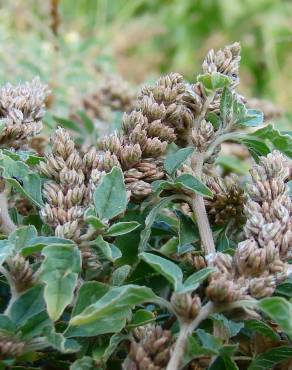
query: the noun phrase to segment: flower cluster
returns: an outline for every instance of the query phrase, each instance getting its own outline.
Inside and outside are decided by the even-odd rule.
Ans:
[[[32,137],[40,133],[42,126],[42,119],[44,115],[45,100],[48,94],[47,86],[42,84],[38,78],[35,78],[31,83],[27,82],[16,86],[9,84],[4,85],[0,90],[0,110],[1,126],[3,126],[0,135],[0,145],[18,148],[22,146]]]
[[[170,358],[171,347],[173,339],[170,331],[164,330],[159,326],[154,326],[150,325],[145,327],[140,327],[135,330],[133,339],[131,342],[130,349],[128,357],[123,365],[124,370],[164,370]]]
[[[260,162],[251,169],[252,183],[248,185],[248,192],[249,196],[245,206],[245,211],[247,218],[246,224],[244,229],[247,239],[238,245],[233,258],[226,254],[219,253],[209,258],[209,264],[217,267],[218,272],[214,273],[207,289],[207,295],[216,302],[232,301],[247,297],[261,298],[272,295],[277,284],[287,278],[291,269],[286,261],[291,257],[292,235],[291,231],[292,203],[288,193],[288,186],[286,182],[289,175],[289,163],[280,152],[275,151],[266,157],[262,157]]]

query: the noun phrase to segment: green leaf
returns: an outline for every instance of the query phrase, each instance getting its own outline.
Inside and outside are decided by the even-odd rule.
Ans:
[[[42,335],[44,328],[48,327],[52,327],[52,322],[48,316],[47,312],[48,311],[44,310],[29,318],[25,323],[25,324],[20,327],[21,337],[22,339],[29,340],[35,337],[40,336]]]
[[[96,239],[95,242],[98,247],[106,258],[112,262],[113,262],[122,256],[122,254],[120,250],[114,245],[107,242],[99,235]]]
[[[222,314],[213,314],[211,317],[211,319],[219,323],[227,329],[229,337],[231,338],[237,335],[244,326],[244,323],[242,322],[236,322],[228,319]]]
[[[8,240],[11,245],[13,245],[16,251],[20,251],[20,250],[28,245],[31,239],[36,237],[37,236],[37,232],[35,227],[30,225],[28,226],[23,226],[16,229],[9,235]]]
[[[237,370],[239,369],[234,360],[230,357],[226,355],[218,356],[208,369],[211,370]]]
[[[124,265],[119,267],[112,273],[111,280],[112,285],[116,286],[120,286],[124,283],[131,271],[131,266],[129,265]]]
[[[269,146],[264,142],[260,139],[255,138],[250,135],[245,135],[245,136],[237,140],[241,143],[247,147],[250,153],[257,162],[260,156],[265,156],[270,153],[271,150]]]
[[[283,134],[279,131],[273,127],[274,126],[270,124],[256,131],[249,135],[249,137],[256,138],[260,139],[262,141],[268,145],[271,149],[276,149],[282,152],[288,156],[288,157],[292,158],[292,139],[291,135]]]
[[[83,133],[82,129],[78,123],[72,120],[67,119],[55,116],[53,116],[53,117],[57,123],[61,125],[63,127],[69,129],[78,133],[83,134]]]
[[[86,130],[89,135],[90,135],[94,134],[95,130],[94,122],[89,118],[85,111],[78,111],[78,114],[81,119],[82,119],[82,123],[83,123]]]
[[[3,334],[13,334],[16,332],[16,328],[15,324],[11,321],[9,317],[3,314],[0,314],[0,333]]]
[[[220,104],[220,114],[223,122],[225,123],[227,120],[227,118],[232,109],[233,101],[233,95],[230,89],[226,87],[223,90],[221,97]]]
[[[41,276],[42,281],[46,283],[44,295],[49,315],[52,320],[58,320],[62,314],[67,305],[70,304],[73,298],[73,294],[77,281],[78,274],[81,270],[81,257],[79,249],[75,246],[71,245],[50,245],[43,249],[42,254],[46,257],[42,265]]]
[[[179,242],[178,238],[174,237],[174,238],[169,239],[159,250],[160,253],[166,256],[170,256],[176,253],[179,246]]]
[[[96,209],[98,215],[101,220],[105,219],[109,220],[119,215],[125,211],[127,207],[127,195],[125,187],[123,173],[119,167],[114,167],[110,173],[104,175],[100,183],[96,189],[94,193],[94,202]]]
[[[286,334],[292,339],[292,319],[291,321],[292,313],[292,304],[284,298],[278,297],[272,297],[270,298],[265,298],[261,300],[257,303],[258,308],[260,309],[281,327]]]
[[[96,369],[96,365],[92,357],[86,356],[82,357],[82,358],[75,361],[74,362],[70,367],[70,370],[94,370]]]
[[[212,198],[213,197],[213,193],[212,192],[205,184],[195,177],[189,174],[183,174],[176,179],[175,183],[183,185],[184,188],[191,191],[191,192],[196,193],[204,197]]]
[[[20,161],[16,161],[8,156],[1,153],[0,164],[0,168],[2,168],[2,175],[7,181],[11,185],[19,192],[23,195],[38,207],[42,207],[44,205],[41,194],[41,180],[39,175],[30,171],[29,167],[24,163]]]
[[[105,317],[109,317],[114,314],[118,313],[120,311],[127,310],[134,307],[135,305],[140,304],[147,302],[151,302],[155,301],[157,297],[152,291],[152,290],[146,287],[133,285],[124,285],[126,286],[117,287],[113,288],[95,303],[90,305],[83,311],[78,315],[74,317],[70,320],[70,325],[79,325],[88,324],[92,322]]]
[[[110,286],[100,282],[90,281],[92,282],[85,282],[81,287],[78,292],[78,294],[76,302],[72,312],[72,316],[75,316],[79,314],[89,305],[94,303],[107,293],[110,289]]]
[[[286,346],[282,346],[280,347],[274,348],[259,355],[254,359],[248,368],[248,370],[259,370],[274,369],[275,365],[276,365],[292,358],[292,347]]]
[[[105,235],[115,237],[113,236],[123,235],[128,233],[134,230],[140,226],[140,224],[139,223],[135,221],[130,221],[132,222],[121,222],[114,224],[106,231]]]
[[[207,117],[207,121],[211,122],[211,123],[215,129],[218,129],[222,124],[222,119],[219,114],[213,113],[215,112],[211,112],[209,113],[208,113]],[[221,100],[222,102],[222,97]]]
[[[256,127],[262,125],[264,120],[263,112],[258,110],[252,109],[247,109],[247,114],[239,123],[244,126],[249,127]]]
[[[174,263],[166,259],[156,255],[144,252],[140,254],[140,258],[150,265],[152,268],[160,274],[164,276],[173,286],[175,291],[179,291],[182,287],[183,274],[181,269]]]
[[[261,334],[265,337],[268,337],[275,341],[278,341],[280,338],[277,332],[276,332],[267,324],[263,321],[252,319],[253,320],[249,320],[245,321],[245,327],[255,332],[257,332]]]
[[[102,360],[105,364],[107,362],[110,357],[114,352],[117,348],[120,343],[126,339],[130,339],[128,335],[118,333],[111,336],[109,343],[102,356]]]
[[[292,296],[292,282],[291,278],[289,279],[288,279],[282,283],[278,285],[276,289],[276,293],[279,295],[283,295],[288,298],[291,298]]]
[[[207,349],[214,354],[219,354],[219,349],[221,348],[222,344],[220,339],[208,333],[202,329],[198,329],[197,328],[196,333],[200,340],[204,349]]]
[[[179,243],[177,251],[180,255],[181,254],[186,252],[186,247],[192,247],[191,244],[199,240],[199,232],[197,227],[198,226],[194,224],[193,220],[182,213],[179,213]]]
[[[126,325],[127,321],[129,321],[131,317],[131,310],[127,308],[123,308],[118,311],[112,312],[109,316],[105,316],[101,318],[95,319],[90,320],[90,322],[76,325],[70,324],[64,334],[67,338],[75,337],[79,337],[83,338],[100,336],[106,334],[119,333]],[[71,320],[75,320],[74,316]]]
[[[147,310],[143,309],[140,309],[135,312],[130,323],[128,325],[129,328],[132,328],[145,325],[151,322],[155,321],[155,315],[151,312]]]
[[[169,175],[174,175],[174,174],[186,160],[189,156],[193,153],[194,149],[193,147],[186,147],[188,148],[184,148],[180,149],[173,153],[168,154],[166,158],[164,163],[164,167],[166,171]]]
[[[145,227],[144,229],[141,233],[139,247],[139,251],[142,251],[146,249],[148,241],[150,237],[151,233],[151,228],[159,211],[174,199],[177,197],[175,196],[168,196],[170,197],[163,198],[153,207],[147,216],[145,220]]]
[[[14,246],[10,244],[8,240],[0,240],[0,266],[4,263],[7,257],[13,254],[14,250]]]
[[[229,77],[225,75],[218,72],[211,72],[213,73],[208,73],[200,75],[197,77],[197,81],[202,83],[204,86],[206,90],[214,90],[226,87],[230,85],[232,81]]]
[[[44,336],[49,346],[53,347],[53,348],[62,353],[74,353],[79,351],[80,350],[80,346],[75,340],[66,338],[60,333],[56,333],[54,327],[49,327],[44,330]]]
[[[187,278],[183,284],[183,286],[180,292],[183,293],[190,292],[196,290],[199,286],[200,283],[206,279],[209,275],[215,271],[213,268],[209,267],[202,269],[194,273]]]
[[[85,221],[91,225],[96,229],[98,230],[107,228],[107,225],[100,220],[96,215],[95,209],[92,206],[85,211],[84,216]]]
[[[247,163],[234,156],[228,155],[220,155],[216,160],[216,164],[217,164],[223,167],[223,168],[239,174],[244,175],[248,174],[250,167]]]
[[[106,316],[93,321],[87,324],[76,326],[69,326],[65,332],[65,337],[88,337],[106,334],[119,332],[126,325],[126,321],[129,315],[130,311],[127,309],[123,309],[118,312],[111,314],[110,319]],[[85,282],[81,287],[78,293],[78,297],[72,312],[72,317],[79,315],[83,311],[89,306],[93,304],[100,299],[110,290],[110,286],[99,282]]]
[[[36,237],[29,240],[26,246],[23,246],[21,250],[21,254],[24,256],[28,256],[34,253],[40,252],[45,246],[54,245],[52,244],[64,245],[68,244],[69,245],[74,245],[73,241],[68,239],[60,238],[52,236],[51,237],[39,236],[41,237]]]
[[[23,325],[31,318],[36,315],[45,310],[44,291],[42,285],[36,285],[19,296],[13,303],[9,312],[9,316],[14,324],[19,327]]]

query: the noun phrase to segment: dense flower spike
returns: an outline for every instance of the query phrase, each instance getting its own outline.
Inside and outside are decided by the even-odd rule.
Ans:
[[[15,288],[18,293],[20,293],[30,288],[34,284],[36,280],[34,274],[30,265],[29,261],[19,254],[16,254],[15,256],[8,258],[6,262],[9,268],[9,272],[12,279],[14,283]]]
[[[260,298],[272,295],[278,283],[286,279],[291,270],[286,261],[291,258],[292,238],[292,203],[288,193],[288,186],[286,182],[289,175],[289,163],[281,153],[275,151],[266,157],[262,157],[260,162],[251,169],[252,183],[248,185],[249,197],[246,203],[245,210],[247,220],[244,231],[248,239],[240,243],[233,258],[227,255],[219,253],[209,259],[209,265],[217,267],[218,271],[212,275],[211,281],[207,289],[207,295],[216,302],[228,302],[251,296],[255,298]]]
[[[18,148],[26,143],[32,137],[38,134],[42,128],[42,119],[44,115],[45,99],[48,94],[48,90],[46,85],[42,85],[39,79],[35,78],[31,83],[27,82],[16,86],[9,84],[4,85],[0,90],[0,116],[3,127],[0,136],[0,145],[5,146],[11,146],[15,148]]]
[[[151,191],[148,183],[165,177],[161,161],[161,156],[166,153],[167,144],[173,142],[178,138],[183,141],[183,131],[186,135],[191,126],[191,113],[185,106],[182,99],[185,91],[185,84],[181,75],[174,73],[159,79],[157,83],[154,87],[146,87],[142,89],[135,110],[123,116],[122,125],[123,132],[121,136],[112,135],[101,140],[99,144],[100,149],[107,151],[118,159],[121,166],[124,171],[125,179],[127,186],[134,198],[142,198],[148,195]]]
[[[117,111],[128,112],[134,108],[135,102],[135,93],[132,87],[124,80],[120,76],[112,75],[107,75],[103,80],[95,92],[84,97],[82,104],[85,111],[91,119],[97,119],[108,122],[111,118],[111,111]]]
[[[253,181],[248,187],[250,197],[246,205],[246,212],[248,219],[245,229],[248,238],[255,239],[259,247],[264,248],[271,244],[279,253],[282,259],[288,260],[292,255],[292,202],[289,196],[289,189],[285,181],[287,181],[289,176],[289,163],[280,152],[275,151],[267,156],[266,158],[262,158],[260,164],[255,166],[251,172]]]
[[[212,191],[214,195],[212,199],[206,201],[206,206],[209,217],[211,222],[217,225],[222,226],[227,225],[228,223],[237,228],[243,225],[246,218],[243,211],[244,206],[245,198],[244,192],[240,185],[236,176],[230,176],[223,179],[219,178],[212,178],[208,179],[207,184]]]
[[[171,346],[172,342],[172,336],[170,331],[164,330],[159,326],[148,326],[144,327],[139,327],[135,330],[133,339],[131,343],[129,355],[124,364],[123,365],[123,370],[161,370],[165,369],[170,357]]]
[[[232,85],[233,88],[239,84],[239,66],[241,57],[240,54],[241,49],[240,45],[237,41],[236,43],[227,46],[220,50],[215,52],[212,48],[208,53],[204,61],[202,66],[204,73],[218,72],[227,76],[231,78],[233,82]]]

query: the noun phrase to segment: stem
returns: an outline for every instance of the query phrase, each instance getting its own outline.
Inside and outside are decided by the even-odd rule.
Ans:
[[[215,311],[214,306],[212,302],[208,302],[205,306],[202,307],[197,317],[190,323],[184,323],[186,322],[181,323],[179,336],[176,342],[175,347],[170,360],[167,366],[166,370],[179,370],[180,366],[182,360],[186,345],[188,336],[197,328],[202,321],[206,319],[209,315]]]
[[[194,124],[194,128],[198,129],[201,123],[201,122],[205,117],[210,104],[211,104],[214,98],[215,94],[216,93],[213,93],[207,97],[204,103],[200,113],[195,119]]]
[[[216,251],[212,233],[207,214],[203,197],[197,193],[192,196],[192,200],[191,204],[197,223],[204,252],[205,255],[212,254]],[[192,158],[192,166],[194,174],[197,178],[201,179],[201,177],[205,155],[204,153],[196,153]]]
[[[8,315],[13,304],[15,302],[19,295],[16,289],[15,284],[8,271],[2,266],[0,266],[0,272],[6,279],[10,287],[11,297],[9,301],[9,303],[5,310],[4,314]]]
[[[8,210],[8,205],[7,198],[4,192],[1,192],[0,195],[0,227],[2,231],[6,234],[8,234],[17,228],[16,227],[16,226],[11,219]]]
[[[205,159],[208,159],[213,153],[216,147],[225,141],[229,140],[238,141],[238,139],[242,138],[244,135],[240,133],[236,133],[232,132],[230,133],[220,134],[220,135],[216,137],[212,143],[210,145],[205,155]]]

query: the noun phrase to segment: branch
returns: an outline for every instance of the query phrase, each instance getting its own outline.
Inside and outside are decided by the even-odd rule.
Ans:
[[[197,328],[202,321],[206,319],[209,315],[215,311],[214,306],[212,302],[208,302],[205,306],[202,307],[197,317],[190,323],[184,323],[186,322],[181,323],[180,331],[179,336],[176,342],[175,347],[170,360],[167,366],[166,370],[179,370],[181,362],[184,354],[188,336]]]
[[[216,251],[212,233],[207,214],[203,197],[200,195],[196,194],[192,196],[192,200],[191,204],[193,212],[194,212],[197,223],[204,252],[205,255],[212,254]],[[201,179],[202,172],[205,155],[204,153],[197,153],[192,157],[192,167],[194,174],[197,178]]]

